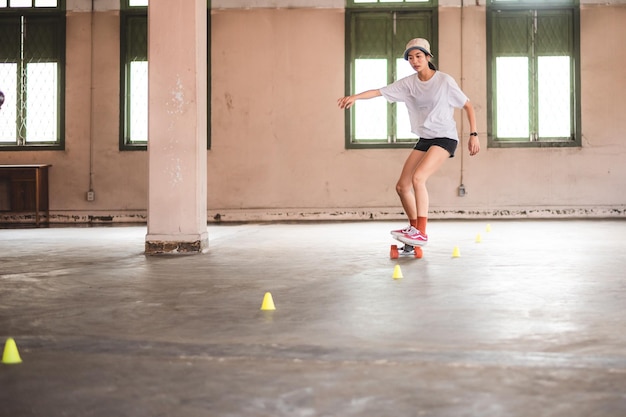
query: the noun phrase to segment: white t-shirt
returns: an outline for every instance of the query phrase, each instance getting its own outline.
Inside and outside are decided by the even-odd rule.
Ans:
[[[439,138],[443,137],[458,140],[458,134],[454,117],[454,109],[463,107],[469,100],[451,76],[437,70],[433,77],[427,81],[420,81],[417,73],[401,79],[379,90],[384,98],[391,102],[404,102],[408,110],[411,127],[411,131],[421,138]]]

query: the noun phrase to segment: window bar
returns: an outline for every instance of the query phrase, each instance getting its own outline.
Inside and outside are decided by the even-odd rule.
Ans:
[[[530,129],[530,141],[534,142],[538,141],[538,135],[537,130],[538,122],[537,118],[538,104],[537,80],[538,72],[536,50],[537,35],[538,27],[538,20],[537,9],[531,11],[531,22],[532,26],[531,29],[530,62],[529,62],[531,74],[530,85],[530,95],[529,106],[531,106],[530,112],[529,123],[531,124]]]
[[[19,73],[18,80],[18,102],[19,102],[17,114],[18,121],[17,126],[17,145],[21,146],[26,144],[26,128],[27,108],[26,104],[27,78],[27,71],[25,59],[25,53],[26,25],[25,16],[20,16],[20,48],[19,52],[20,56],[17,68]]]

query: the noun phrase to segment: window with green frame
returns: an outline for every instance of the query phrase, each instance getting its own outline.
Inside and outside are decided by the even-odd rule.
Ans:
[[[131,150],[143,150],[147,149],[148,133],[148,35],[147,0],[126,0],[121,15],[121,72],[120,76],[121,82],[120,107],[120,149]]]
[[[365,0],[351,0],[346,15],[346,94],[348,95],[371,89],[380,88],[415,72],[403,58],[406,43],[411,39],[421,37],[429,40],[435,57],[437,55],[436,4],[428,0],[411,1]],[[381,98],[359,101],[349,110],[346,120],[346,148],[405,147],[416,141],[417,137],[411,132],[406,108],[403,103],[389,103]]]
[[[64,89],[65,47],[65,20],[64,5],[61,0],[0,0],[0,88],[6,97],[0,113],[0,150],[64,149]]]
[[[489,135],[488,146],[493,147],[530,147],[581,146],[580,128],[579,29],[579,8],[575,1],[568,0],[527,1],[523,0],[490,0],[487,23],[488,55],[488,75],[491,91],[489,95]]]
[[[121,57],[121,72],[120,77],[121,83],[120,106],[120,150],[146,150],[148,141],[148,19],[147,15],[149,0],[123,0],[121,19],[121,43],[120,47]],[[207,1],[207,37],[210,32],[210,1]],[[208,117],[209,122],[207,138],[207,148],[210,149],[210,117]],[[207,75],[210,81],[210,67],[207,62]],[[209,89],[208,93],[210,98],[210,82],[207,82]],[[207,61],[210,56],[209,50],[207,52]],[[207,42],[207,48],[210,48],[210,42]]]

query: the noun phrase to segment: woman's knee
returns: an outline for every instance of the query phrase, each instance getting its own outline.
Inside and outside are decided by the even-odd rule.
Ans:
[[[403,181],[398,181],[396,184],[396,190],[397,194],[402,195],[408,192],[411,192],[412,188],[412,184],[411,183],[407,183]]]
[[[427,181],[428,177],[424,175],[418,170],[414,174],[412,178],[412,184],[414,188],[425,185],[426,181]]]

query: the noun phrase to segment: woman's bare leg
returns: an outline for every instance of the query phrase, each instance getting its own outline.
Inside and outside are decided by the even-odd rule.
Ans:
[[[399,196],[405,213],[410,221],[417,218],[417,213],[416,196],[414,192],[413,181],[413,176],[420,162],[426,154],[426,152],[415,150],[413,150],[409,155],[404,165],[399,179],[396,185],[396,190]]]
[[[426,225],[429,208],[429,197],[426,185],[428,178],[437,171],[450,155],[446,150],[438,146],[433,146],[426,152],[413,150],[405,162],[399,179],[396,185],[396,190],[400,198],[402,205],[410,223],[425,234]]]
[[[428,178],[437,171],[450,156],[449,152],[441,147],[437,146],[431,146],[425,154],[419,160],[412,174],[412,185],[415,195],[415,211],[416,217],[427,217],[429,208],[429,197],[426,185]]]

